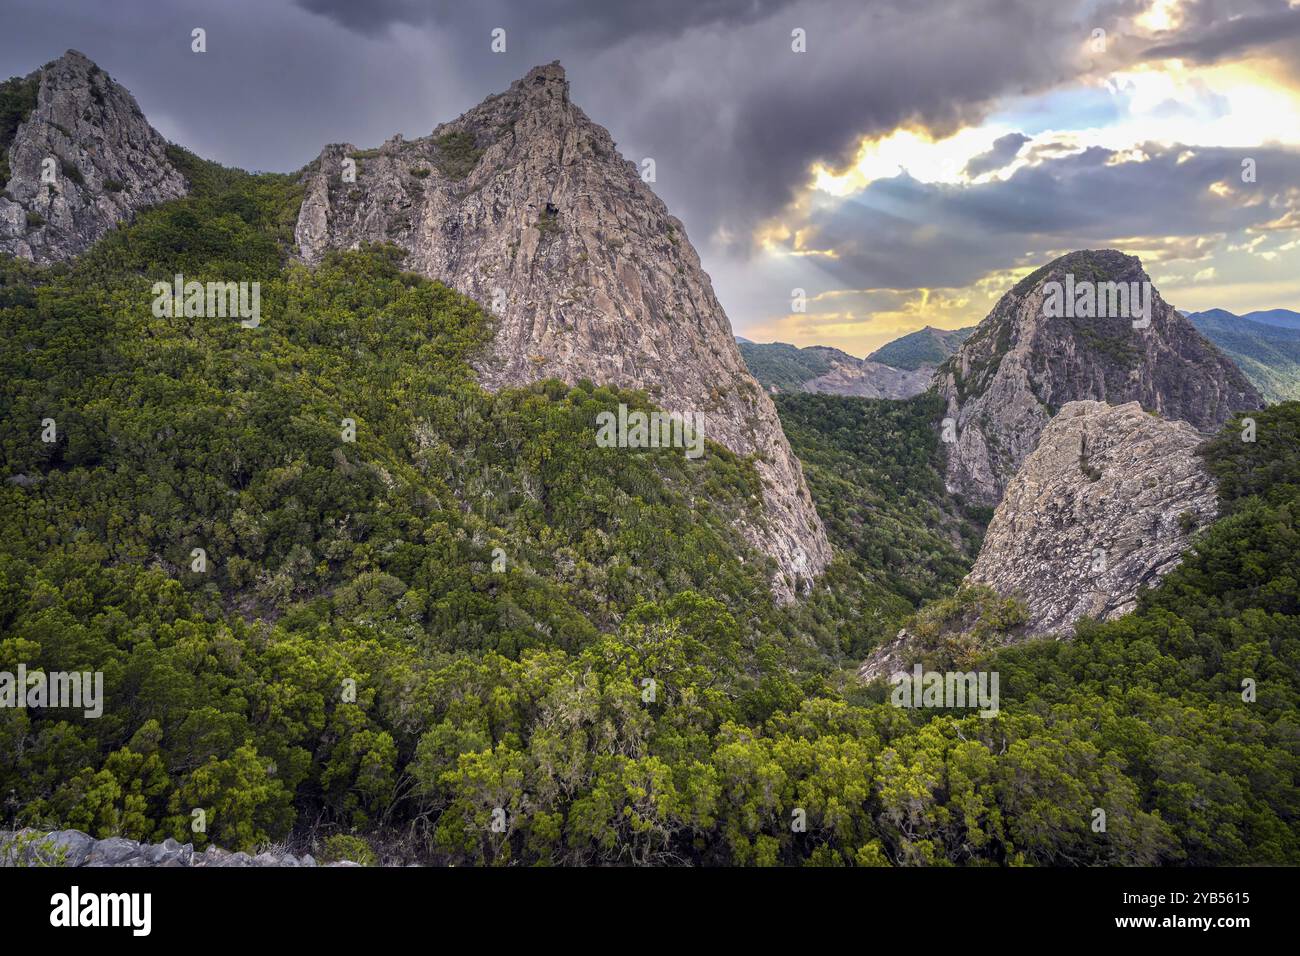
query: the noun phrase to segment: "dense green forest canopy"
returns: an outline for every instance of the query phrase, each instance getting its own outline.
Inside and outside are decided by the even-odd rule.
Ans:
[[[751,374],[766,388],[774,386],[781,392],[799,392],[802,384],[831,371],[834,352],[828,349],[802,348],[784,343],[760,344],[740,341],[738,347]]]
[[[974,331],[974,327],[952,330],[937,330],[928,327],[893,340],[869,355],[867,359],[902,369],[915,370],[926,365],[937,366],[947,359]]]
[[[623,402],[649,408],[644,394],[553,381],[491,395],[477,386],[468,361],[491,335],[491,318],[452,291],[402,270],[401,251],[385,246],[333,255],[313,271],[289,260],[298,189],[292,178],[225,171],[175,150],[194,187],[189,197],[143,213],[73,264],[41,269],[13,259],[0,261],[0,457],[0,670],[103,671],[107,702],[99,720],[65,710],[0,708],[0,823],[249,849],[283,839],[397,860],[476,863],[1013,864],[1300,862],[1300,765],[1296,403],[1258,412],[1258,442],[1245,445],[1231,426],[1207,451],[1224,489],[1226,514],[1133,616],[982,660],[1002,673],[1001,714],[898,709],[853,679],[853,664],[927,600],[943,599],[959,580],[985,518],[944,497],[930,400],[896,403],[792,396],[780,410],[841,555],[809,596],[785,608],[769,598],[770,564],[737,536],[733,519],[758,507],[754,465],[715,445],[697,462],[670,450],[598,449],[594,416]],[[153,317],[150,286],[179,272],[196,281],[261,281],[263,321],[257,330],[230,319]],[[1242,679],[1257,682],[1255,701],[1242,700]]]

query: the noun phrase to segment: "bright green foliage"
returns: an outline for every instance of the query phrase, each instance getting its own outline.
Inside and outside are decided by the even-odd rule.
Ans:
[[[663,863],[786,865],[1224,863],[1299,862],[1296,735],[1298,639],[1295,449],[1296,405],[1258,412],[1260,442],[1242,449],[1230,431],[1210,452],[1231,500],[1194,555],[1127,619],[1083,629],[1078,639],[1001,651],[988,663],[1002,672],[1001,715],[897,710],[842,671],[927,599],[949,595],[975,539],[942,497],[931,411],[924,403],[782,406],[842,555],[796,606],[775,607],[766,588],[773,566],[737,536],[735,517],[757,517],[760,489],[753,465],[713,445],[699,462],[670,450],[597,449],[595,415],[622,403],[649,408],[642,394],[552,381],[490,395],[477,386],[469,363],[491,332],[477,305],[401,269],[401,252],[385,246],[333,255],[313,271],[288,262],[297,189],[288,178],[225,171],[177,153],[195,188],[188,198],[143,213],[70,267],[0,261],[0,524],[0,669],[102,670],[106,701],[99,720],[68,710],[0,708],[1,822],[249,849],[311,830],[325,858],[536,864]],[[247,330],[235,319],[153,317],[151,284],[185,278],[261,282],[262,325]],[[1241,700],[1241,678],[1257,680],[1258,701]],[[43,418],[57,421],[57,442],[41,441]],[[1094,809],[1107,810],[1107,832],[1091,831]]]

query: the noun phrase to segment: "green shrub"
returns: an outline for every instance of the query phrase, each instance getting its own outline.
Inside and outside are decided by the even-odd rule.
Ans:
[[[362,866],[374,866],[377,861],[376,855],[366,840],[358,836],[347,834],[336,834],[328,837],[323,841],[320,853],[320,861],[327,863],[346,861],[355,862]]]
[[[439,152],[436,164],[443,174],[452,180],[459,180],[468,175],[477,164],[485,150],[477,148],[474,135],[466,131],[455,131],[442,135],[435,140]]]

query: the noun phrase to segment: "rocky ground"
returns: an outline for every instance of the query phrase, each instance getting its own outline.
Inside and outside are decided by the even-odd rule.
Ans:
[[[287,852],[266,851],[253,856],[243,852],[233,852],[213,847],[197,853],[191,843],[181,844],[170,838],[158,844],[147,844],[118,837],[96,840],[78,829],[47,832],[25,829],[18,831],[0,831],[0,867],[43,866],[87,867],[245,867],[358,866],[349,860],[320,865],[311,855],[295,856]]]

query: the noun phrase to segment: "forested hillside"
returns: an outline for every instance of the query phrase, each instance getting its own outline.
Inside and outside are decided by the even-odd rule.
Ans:
[[[738,343],[741,354],[754,377],[765,389],[775,387],[781,392],[799,392],[804,383],[826,373],[831,369],[837,350],[826,348],[801,348],[784,343],[759,344],[746,341]]]
[[[803,466],[817,505],[835,545],[854,556],[858,567],[913,603],[930,600],[952,591],[970,568],[992,510],[986,507],[965,508],[946,493],[942,480],[943,454],[935,424],[942,417],[943,401],[932,392],[906,400],[864,399],[824,395],[781,395],[776,400],[782,423]]]
[[[758,505],[754,466],[716,446],[692,463],[678,451],[596,448],[594,416],[623,402],[648,408],[645,395],[551,381],[489,395],[476,384],[468,362],[491,330],[475,304],[405,271],[391,246],[330,254],[316,271],[288,261],[298,191],[291,178],[226,172],[176,151],[192,195],[145,213],[68,267],[0,262],[0,407],[4,484],[0,486],[0,669],[103,670],[107,697],[101,719],[45,709],[0,708],[0,788],[4,826],[77,827],[91,833],[249,849],[274,841],[362,840],[385,862],[527,863],[1052,864],[1300,862],[1297,729],[1299,405],[1258,412],[1258,443],[1244,446],[1232,425],[1210,451],[1230,512],[1132,617],[986,661],[1003,674],[1001,715],[895,709],[883,689],[856,686],[850,666],[922,602],[952,588],[975,526],[944,503],[929,399],[880,405],[801,395],[780,409],[842,555],[801,603],[778,608],[768,592],[769,563],[735,534],[731,517]],[[179,272],[189,279],[261,281],[263,321],[253,330],[230,318],[154,318],[150,286]],[[1258,699],[1242,701],[1241,679],[1257,681]],[[1092,830],[1096,807],[1107,810],[1106,832]]]
[[[1197,329],[1234,360],[1267,400],[1276,401],[1300,399],[1300,328],[1251,320],[1222,310],[1211,310],[1187,316]]]
[[[975,330],[974,326],[953,330],[944,330],[928,326],[892,341],[869,355],[868,359],[898,368],[912,370],[927,366],[937,366],[947,359]]]

